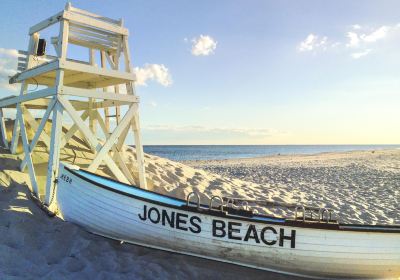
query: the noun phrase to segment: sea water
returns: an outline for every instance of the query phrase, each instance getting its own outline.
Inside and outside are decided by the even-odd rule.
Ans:
[[[148,145],[144,147],[144,152],[176,161],[193,160],[228,159],[237,158],[247,158],[258,157],[274,155],[316,154],[326,152],[340,152],[362,150],[375,150],[400,148],[400,145]]]

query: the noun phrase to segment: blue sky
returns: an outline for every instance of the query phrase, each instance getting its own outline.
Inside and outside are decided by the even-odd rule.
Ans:
[[[396,1],[180,1],[98,1],[71,1],[74,6],[113,18],[124,18],[125,25],[130,31],[130,45],[134,64],[142,75],[142,85],[138,85],[137,91],[141,98],[141,122],[145,144],[377,144],[400,143],[400,84],[399,80],[400,44],[400,3]],[[2,0],[0,12],[0,47],[4,50],[0,57],[0,76],[5,74],[6,49],[26,49],[28,41],[27,32],[30,26],[64,8],[65,2],[52,0],[29,1],[15,0]],[[4,96],[13,93],[3,85],[0,95]]]

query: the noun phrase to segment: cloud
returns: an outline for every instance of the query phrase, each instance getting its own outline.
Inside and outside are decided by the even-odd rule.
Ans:
[[[375,42],[386,37],[391,28],[387,26],[383,26],[379,28],[367,35],[365,34],[361,34],[360,37],[363,41],[368,42]]]
[[[14,49],[8,49],[0,48],[0,88],[16,91],[18,87],[15,84],[11,85],[8,83],[9,77],[14,75],[17,73],[18,55],[18,51]]]
[[[314,51],[318,49],[321,49],[326,50],[326,49],[328,45],[328,38],[325,36],[321,38],[318,36],[314,34],[310,33],[298,46],[298,50],[301,52],[310,51]]]
[[[350,47],[359,47],[361,43],[366,44],[372,43],[384,38],[385,38],[392,29],[392,27],[386,26],[382,26],[376,29],[371,31],[371,29],[367,34],[365,31],[361,33],[362,27],[358,25],[356,25],[360,27],[356,29],[360,31],[357,32],[349,32],[348,31],[347,36],[349,39],[349,43],[345,46]]]
[[[241,128],[219,127],[194,126],[186,126],[164,125],[151,125],[143,128],[144,130],[156,132],[161,132],[165,131],[171,133],[175,132],[193,133],[197,133],[213,135],[219,134],[226,135],[237,135],[257,138],[262,137],[269,137],[275,135],[280,132],[274,130],[262,128]]]
[[[192,39],[192,46],[191,53],[195,56],[206,56],[210,55],[214,53],[217,46],[217,41],[216,41],[211,37],[207,35],[201,35],[197,38]]]
[[[349,32],[348,31],[347,36],[349,39],[349,41],[347,45],[345,46],[350,47],[357,47],[359,45],[360,41],[358,34],[354,32]]]
[[[137,85],[146,86],[148,81],[150,80],[155,81],[160,84],[166,87],[171,85],[172,83],[172,79],[168,69],[165,65],[161,64],[145,64],[143,68],[137,67],[134,70],[136,74],[137,78],[137,82],[136,83]]]
[[[357,59],[358,59],[369,54],[371,51],[371,49],[367,49],[365,50],[360,52],[352,53],[351,56],[352,58]]]
[[[345,34],[346,40],[340,40],[334,43],[325,36],[322,37],[315,34],[311,33],[298,45],[298,49],[300,52],[315,51],[319,49],[326,50],[330,49],[330,50],[334,49],[349,54],[352,58],[357,59],[367,55],[373,50],[372,47],[379,47],[379,45],[375,43],[393,35],[400,30],[400,24],[390,25],[382,25],[382,26],[373,28],[364,26],[357,24],[352,24]]]

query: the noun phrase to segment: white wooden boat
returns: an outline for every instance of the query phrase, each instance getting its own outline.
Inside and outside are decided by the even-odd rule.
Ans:
[[[212,209],[208,206],[190,204],[186,201],[166,196],[125,184],[81,170],[69,168],[61,165],[59,172],[57,199],[59,210],[65,220],[78,224],[93,233],[110,238],[153,248],[176,252],[271,271],[317,278],[342,278],[346,277],[367,278],[400,277],[400,226],[374,226],[352,225],[314,221],[291,220],[252,214],[248,211],[229,208]]]

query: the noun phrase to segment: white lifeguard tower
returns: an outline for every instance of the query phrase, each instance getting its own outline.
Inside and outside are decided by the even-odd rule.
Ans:
[[[72,7],[68,2],[64,10],[30,28],[29,33],[30,38],[27,52],[20,51],[18,73],[10,79],[10,83],[21,83],[20,95],[12,96],[0,100],[0,125],[3,144],[14,154],[20,138],[22,141],[24,156],[20,166],[21,170],[28,168],[33,194],[49,207],[57,180],[60,157],[60,151],[79,130],[95,154],[87,169],[94,173],[103,162],[116,179],[125,183],[135,184],[135,182],[131,172],[125,163],[124,155],[120,152],[130,129],[133,130],[138,168],[140,187],[146,188],[144,161],[139,122],[138,99],[134,88],[135,76],[133,72],[128,42],[128,31],[123,25],[123,20],[115,20]],[[32,160],[32,153],[38,141],[44,142],[49,151],[48,171],[45,186],[39,186],[36,178],[35,167]],[[55,24],[59,24],[58,36],[49,39],[56,50],[56,56],[45,55],[46,41],[40,38],[39,32]],[[3,108],[15,108],[16,114],[11,142],[7,140]],[[75,60],[67,57],[67,48],[71,43],[88,49],[88,61]],[[63,116],[68,115],[74,123],[67,133],[62,133]],[[30,110],[45,110],[43,117],[37,122]],[[35,131],[33,139],[29,142],[27,135],[26,123]],[[97,138],[96,127],[100,127],[105,136],[103,140]],[[49,136],[44,130],[44,126],[51,119],[51,132]],[[110,118],[115,118],[116,127],[110,132]],[[28,85],[36,85],[38,90],[28,91]],[[100,56],[100,67],[96,63],[96,54]]]

